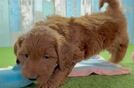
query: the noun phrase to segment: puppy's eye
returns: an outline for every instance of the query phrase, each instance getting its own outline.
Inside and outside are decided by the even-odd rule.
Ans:
[[[49,56],[48,55],[44,55],[43,58],[45,59],[49,59]]]
[[[28,54],[24,54],[24,55],[27,59],[29,56]]]

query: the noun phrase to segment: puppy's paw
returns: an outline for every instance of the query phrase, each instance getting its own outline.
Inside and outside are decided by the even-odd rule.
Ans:
[[[38,88],[57,88],[57,87],[51,84],[45,84],[38,86]]]
[[[57,88],[57,86],[52,84],[53,83],[48,83],[46,86],[46,88]]]

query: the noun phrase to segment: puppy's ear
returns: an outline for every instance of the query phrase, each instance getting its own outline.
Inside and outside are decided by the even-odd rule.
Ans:
[[[73,57],[73,50],[71,45],[66,42],[58,42],[57,47],[58,61],[58,65],[61,70],[63,70],[72,64],[74,63],[72,63]]]
[[[22,37],[21,35],[15,43],[14,46],[14,52],[17,57],[17,53],[20,48],[21,48],[22,44],[23,40],[24,42],[25,37],[24,34]],[[16,62],[18,65],[20,63],[18,59],[17,58]]]
[[[24,42],[25,37],[24,36],[20,36],[16,42],[15,41],[14,48],[14,52],[17,56],[17,50],[21,47],[23,40]]]

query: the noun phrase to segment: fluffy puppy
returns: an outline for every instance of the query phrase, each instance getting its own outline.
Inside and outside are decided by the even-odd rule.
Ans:
[[[49,17],[47,21],[45,22],[42,21],[35,24],[35,25],[30,32],[23,36],[24,37],[19,38],[15,45],[15,51],[17,58],[17,62],[21,64],[23,68],[23,73],[27,78],[32,79],[37,79],[38,87],[39,88],[56,88],[60,86],[64,81],[67,77],[76,63],[80,61],[95,55],[104,50],[108,50],[111,54],[111,56],[110,61],[114,63],[119,63],[123,58],[126,52],[128,45],[127,25],[126,20],[121,10],[119,5],[118,0],[100,0],[100,9],[106,1],[106,3],[110,4],[105,12],[95,13],[91,15],[88,15],[77,18],[67,18],[59,16],[55,16]]]

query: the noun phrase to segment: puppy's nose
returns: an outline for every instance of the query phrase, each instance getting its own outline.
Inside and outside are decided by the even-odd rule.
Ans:
[[[28,79],[32,81],[34,81],[39,77],[37,75],[31,74],[25,75],[24,73],[24,76]]]

